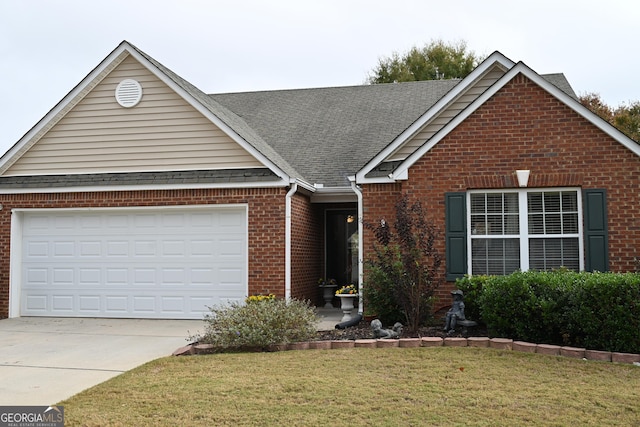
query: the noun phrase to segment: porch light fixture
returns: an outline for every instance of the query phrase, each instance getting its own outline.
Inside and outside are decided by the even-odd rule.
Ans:
[[[530,170],[516,170],[517,179],[518,181],[519,187],[527,187],[530,173]]]
[[[353,215],[348,215],[346,219],[347,223],[353,223],[355,219]]]

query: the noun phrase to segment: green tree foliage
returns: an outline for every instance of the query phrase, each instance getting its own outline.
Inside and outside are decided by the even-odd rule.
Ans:
[[[440,284],[443,276],[439,270],[442,260],[434,244],[438,236],[436,227],[427,219],[420,202],[410,203],[406,195],[396,202],[395,222],[392,226],[383,219],[376,225],[366,224],[374,233],[376,240],[374,247],[374,254],[367,264],[368,276],[363,291],[367,309],[375,312],[384,324],[392,324],[400,320],[411,331],[415,331],[427,321],[432,314],[431,309],[434,293]]]
[[[614,126],[626,135],[637,142],[640,142],[640,101],[634,101],[627,104],[623,103],[615,109],[604,103],[599,94],[595,93],[587,93],[579,97],[581,104]]]
[[[463,78],[471,72],[484,58],[467,49],[466,42],[461,41],[451,44],[446,43],[441,40],[435,40],[421,48],[413,46],[409,51],[402,54],[395,52],[389,57],[381,58],[378,64],[370,73],[367,82],[373,84],[415,81],[444,79]]]

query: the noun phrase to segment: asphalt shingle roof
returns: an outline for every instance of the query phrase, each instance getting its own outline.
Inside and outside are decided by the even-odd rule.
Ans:
[[[438,80],[393,84],[256,92],[209,95],[218,103],[226,107],[240,117],[266,141],[310,183],[320,183],[326,186],[349,186],[348,176],[353,175],[459,82],[459,80]]]
[[[275,179],[273,172],[266,168],[252,169],[174,171],[162,172],[138,172],[83,174],[43,175],[17,176],[0,177],[0,188],[7,189],[50,188],[58,188],[78,186],[143,185],[186,184],[250,183],[261,182],[269,182]]]

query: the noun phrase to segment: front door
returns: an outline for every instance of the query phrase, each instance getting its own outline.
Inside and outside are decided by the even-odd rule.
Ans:
[[[358,285],[358,279],[359,275],[358,268],[358,231],[357,214],[355,210],[326,210],[326,235],[325,239],[326,245],[325,250],[326,258],[326,279],[334,278],[339,286],[350,284]]]

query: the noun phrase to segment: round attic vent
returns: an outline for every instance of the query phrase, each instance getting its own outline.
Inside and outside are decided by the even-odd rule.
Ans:
[[[115,97],[119,105],[126,108],[130,108],[133,107],[139,103],[142,97],[142,88],[139,82],[135,80],[131,79],[125,79],[119,83],[115,91]]]

